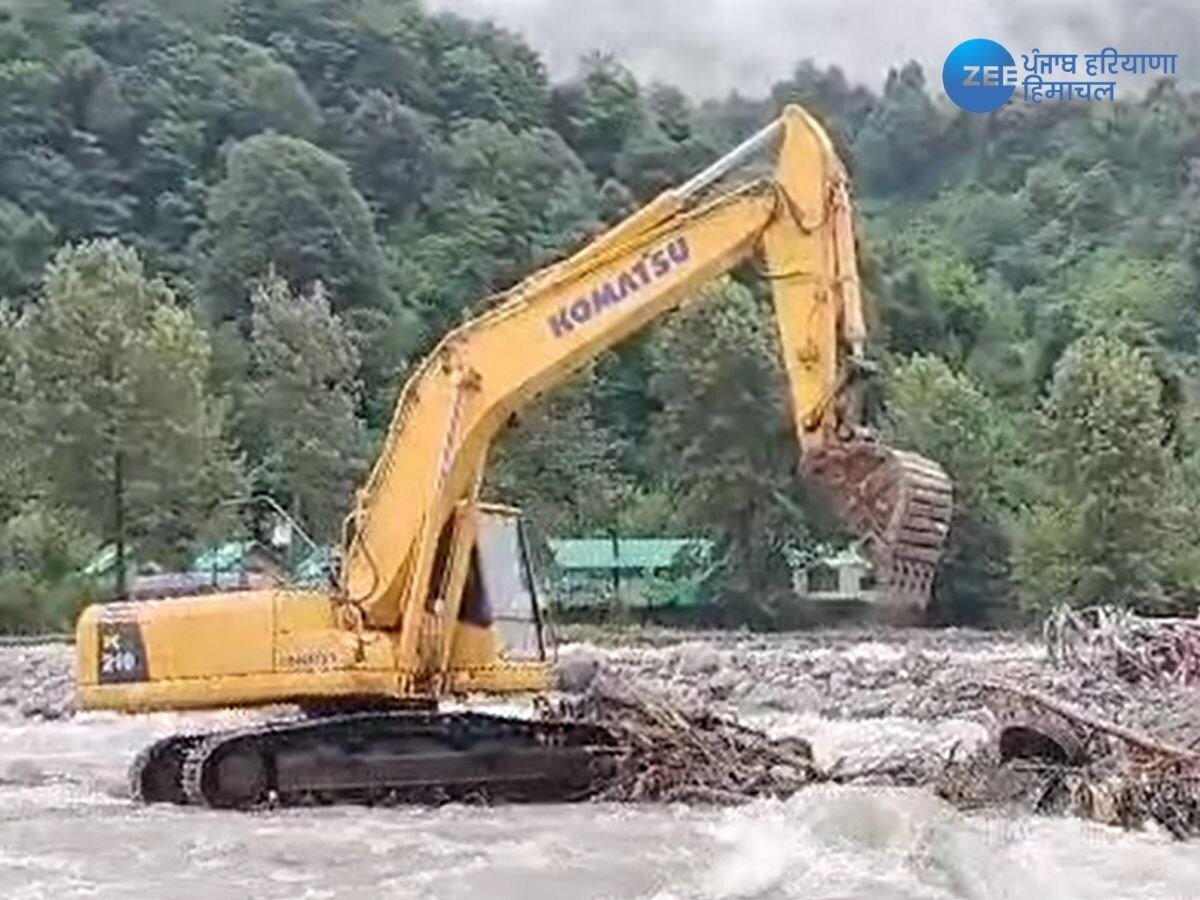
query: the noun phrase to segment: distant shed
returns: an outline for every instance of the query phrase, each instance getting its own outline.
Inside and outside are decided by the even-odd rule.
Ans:
[[[795,566],[793,577],[796,594],[802,601],[815,602],[833,602],[874,603],[879,599],[874,570],[870,563],[856,548],[851,547],[839,552],[831,552],[818,556],[806,564]]]
[[[167,571],[151,563],[140,564],[131,560],[128,565],[126,596],[135,600],[197,595],[225,591],[239,591],[285,585],[318,589],[328,588],[337,561],[331,547],[318,548],[289,567],[282,554],[255,540],[231,540],[210,545],[202,549],[184,570]],[[107,591],[112,583],[116,565],[116,550],[109,544],[80,572],[93,579]]]
[[[653,608],[692,606],[700,603],[699,583],[708,566],[713,542],[696,538],[646,538],[604,537],[551,539],[548,543],[556,576],[551,602],[560,609],[580,611],[619,608],[646,610]]]

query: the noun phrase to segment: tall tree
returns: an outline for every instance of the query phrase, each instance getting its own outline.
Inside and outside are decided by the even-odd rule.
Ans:
[[[89,528],[123,549],[128,545],[168,562],[184,555],[222,499],[241,491],[240,467],[222,435],[222,405],[207,392],[210,350],[207,337],[162,281],[147,276],[135,252],[113,241],[101,240],[62,249],[48,267],[44,297],[28,311],[25,327],[30,426],[42,487],[54,503],[81,511]]]
[[[32,294],[53,251],[55,242],[55,231],[48,219],[42,214],[27,214],[17,205],[0,199],[0,297],[7,297],[14,300],[26,298]]]
[[[500,122],[516,130],[544,125],[549,98],[549,91],[544,63],[538,56],[518,38],[490,23],[472,23],[455,16],[439,16],[428,24],[427,41],[432,54],[433,83],[437,85],[438,103],[443,118],[452,122],[467,119],[481,119]]]
[[[366,202],[352,186],[346,164],[317,147],[297,138],[271,134],[252,137],[233,147],[228,156],[226,177],[210,193],[208,255],[204,283],[214,318],[243,318],[249,314],[249,286],[272,270],[294,288],[303,291],[319,280],[326,285],[341,306],[381,306],[390,301],[382,256]]]
[[[924,73],[918,63],[908,62],[900,68],[889,71],[882,96],[867,115],[854,139],[853,148],[861,176],[867,185],[881,192],[900,191],[910,192],[925,186],[933,173],[928,165],[930,159],[939,157],[945,126],[940,112],[926,90]]]
[[[288,65],[276,62],[267,62],[247,70],[243,76],[247,106],[242,112],[244,132],[271,131],[308,140],[315,138],[321,125],[321,111],[294,70]]]
[[[968,377],[953,371],[940,357],[919,355],[904,362],[893,374],[889,382],[890,406],[894,444],[920,453],[944,466],[955,487],[955,509],[945,563],[935,599],[939,617],[952,621],[983,622],[1004,611],[1011,594],[1011,521],[1023,495],[1017,472],[1024,461],[1015,421]]]
[[[65,630],[72,626],[80,610],[92,597],[95,587],[80,571],[97,551],[97,540],[79,526],[76,516],[38,501],[28,501],[16,513],[0,521],[0,631],[43,633],[49,630]]]
[[[552,97],[551,120],[558,132],[562,134],[594,173],[602,179],[614,175],[617,159],[627,141],[642,126],[645,115],[637,82],[630,72],[607,55],[593,55],[584,60],[582,76],[575,81],[556,89]]]
[[[722,563],[711,586],[726,605],[730,620],[763,625],[775,624],[792,589],[788,550],[803,539],[807,531],[795,472],[798,455],[786,400],[776,338],[768,306],[758,302],[748,289],[733,282],[723,282],[704,291],[704,299],[686,310],[656,337],[654,351],[656,370],[649,389],[662,408],[653,421],[660,470],[676,497],[681,521],[717,540]]]
[[[561,387],[519,414],[510,429],[502,435],[491,457],[485,490],[496,499],[519,504],[539,536],[548,537],[604,533],[617,526],[620,507],[633,488],[618,466],[620,446],[612,430],[597,422],[590,403],[590,393],[594,388],[594,376],[591,371],[572,385]]]
[[[15,314],[0,300],[0,522],[5,521],[31,492],[30,470],[31,444],[29,437],[22,379],[23,368],[22,361],[23,353]]]
[[[356,380],[359,359],[351,340],[319,281],[303,293],[294,294],[280,277],[272,276],[253,290],[251,321],[252,355],[247,401],[240,427],[256,463],[255,475],[266,489],[291,506],[293,513],[320,539],[333,539],[342,516],[348,511],[352,487],[364,468],[364,429],[356,414],[359,386]]]
[[[1172,518],[1171,457],[1167,445],[1159,381],[1146,354],[1116,339],[1098,336],[1081,339],[1067,351],[1057,366],[1042,422],[1048,497],[1036,507],[1022,541],[1016,571],[1027,602],[1041,608],[1057,603],[1086,604],[1109,603],[1155,607],[1166,603],[1165,582],[1173,549],[1169,524]]]
[[[395,220],[416,207],[424,198],[433,182],[438,144],[431,120],[382,91],[375,90],[367,93],[349,118],[342,140],[344,154],[350,163],[356,182],[372,205],[387,219]]]
[[[558,134],[543,127],[515,133],[503,124],[472,121],[453,132],[442,161],[442,170],[429,200],[430,216],[412,244],[405,242],[399,265],[402,294],[425,309],[432,332],[439,333],[468,307],[555,257],[597,228],[597,194],[587,170]]]

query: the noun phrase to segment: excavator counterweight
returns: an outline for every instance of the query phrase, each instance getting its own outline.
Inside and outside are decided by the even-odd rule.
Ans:
[[[936,462],[886,446],[860,417],[865,337],[848,181],[827,135],[810,114],[792,105],[780,118],[683,185],[666,192],[571,256],[526,278],[477,316],[447,333],[404,384],[373,471],[354,499],[344,532],[337,585],[326,591],[268,590],[89,607],[77,625],[77,694],[82,707],[128,711],[293,704],[295,716],[224,732],[175,736],[148,747],[132,768],[133,794],[143,799],[239,808],[265,803],[455,799],[568,799],[586,795],[602,781],[613,748],[595,727],[438,711],[439,701],[452,696],[535,693],[548,687],[545,636],[517,511],[478,500],[489,447],[512,414],[613,346],[687,302],[701,287],[754,257],[770,285],[799,451],[799,475],[821,486],[875,564],[884,602],[911,619],[927,606],[954,509],[950,482]],[[773,175],[742,180],[748,161],[774,153]]]

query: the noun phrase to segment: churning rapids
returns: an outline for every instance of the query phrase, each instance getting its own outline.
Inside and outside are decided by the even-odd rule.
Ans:
[[[871,898],[1200,898],[1200,851],[1157,832],[1129,833],[1076,820],[961,814],[921,789],[816,787],[783,802],[759,802],[732,809],[598,805],[497,808],[383,809],[329,808],[243,814],[132,805],[126,796],[125,769],[134,752],[156,736],[204,721],[227,725],[238,715],[123,717],[93,713],[49,719],[58,712],[45,686],[62,683],[66,648],[0,651],[0,897],[16,900],[94,898],[206,900],[356,898],[654,898]],[[816,640],[712,638],[700,644],[576,651],[574,665],[608,664],[646,677],[710,692],[754,725],[809,736],[820,761],[867,759],[901,745],[929,749],[980,739],[986,728],[971,716],[921,717],[903,683],[963,665],[1012,666],[1034,665],[1037,649],[1018,642],[946,637],[916,652],[865,635],[823,646]]]

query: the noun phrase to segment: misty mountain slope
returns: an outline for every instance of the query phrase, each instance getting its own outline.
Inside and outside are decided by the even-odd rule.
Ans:
[[[1015,54],[1037,47],[1046,52],[1093,52],[1111,44],[1124,52],[1174,52],[1180,54],[1180,75],[1195,77],[1200,38],[1200,8],[1184,0],[1158,0],[1148,3],[1125,0],[1019,0],[1006,4],[936,0],[898,0],[888,3],[843,2],[838,0],[620,0],[571,5],[567,16],[563,0],[431,0],[430,7],[494,20],[523,34],[545,57],[553,73],[572,73],[578,57],[594,50],[612,53],[643,79],[682,85],[697,96],[763,92],[802,58],[839,66],[854,80],[878,87],[890,67],[910,58],[921,62],[928,72],[938,73],[949,49],[970,37],[989,37],[1002,43]]]

